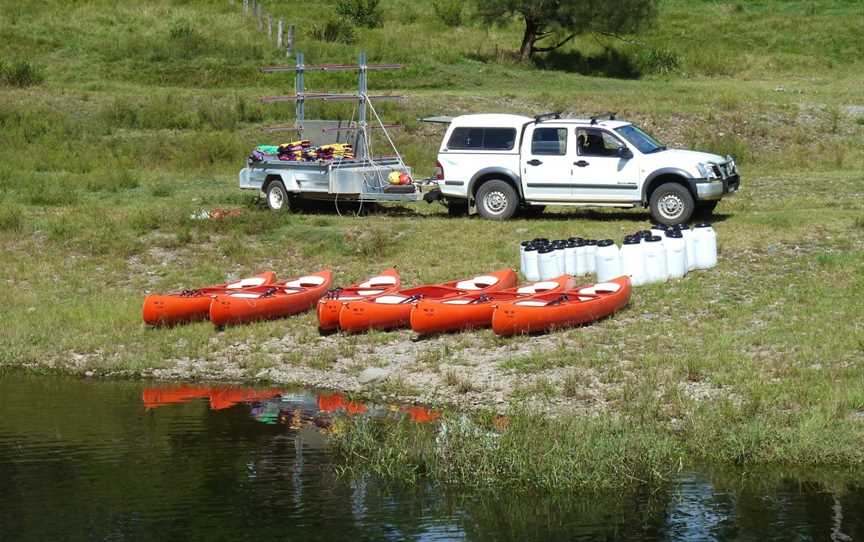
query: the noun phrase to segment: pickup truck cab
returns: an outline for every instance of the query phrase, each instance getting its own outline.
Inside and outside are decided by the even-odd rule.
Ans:
[[[710,213],[722,197],[738,191],[740,178],[733,158],[689,150],[669,149],[631,123],[618,120],[612,114],[588,119],[560,119],[556,113],[534,117],[506,114],[475,114],[456,117],[451,120],[438,153],[436,177],[442,198],[452,214],[463,214],[473,207],[484,218],[502,220],[512,217],[518,210],[539,211],[549,205],[566,205],[628,208],[637,206],[648,207],[654,220],[666,224],[687,223],[696,211]]]

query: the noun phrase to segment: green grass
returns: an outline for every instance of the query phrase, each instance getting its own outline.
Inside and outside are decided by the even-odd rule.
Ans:
[[[515,24],[487,30],[468,19],[459,27],[438,21],[431,3],[383,0],[384,27],[356,30],[356,45],[318,42],[309,37],[317,10],[296,10],[275,3],[267,8],[298,25],[298,46],[311,62],[347,62],[362,48],[373,61],[405,62],[405,71],[372,73],[370,89],[398,89],[406,103],[379,106],[384,117],[405,126],[393,134],[406,159],[422,177],[431,173],[442,128],[416,122],[424,115],[499,111],[534,113],[558,109],[574,115],[612,109],[648,128],[671,146],[690,146],[736,156],[743,169],[743,192],[719,205],[720,266],[676,282],[636,289],[631,308],[611,320],[542,338],[495,339],[489,332],[463,333],[420,350],[411,370],[434,372],[454,401],[483,396],[489,386],[471,381],[470,349],[500,348],[502,358],[487,362],[501,378],[515,375],[522,381],[507,402],[515,420],[488,457],[463,434],[451,468],[437,461],[428,442],[414,452],[381,451],[380,469],[473,484],[498,472],[525,484],[559,487],[664,476],[679,460],[702,459],[720,463],[861,465],[864,336],[861,329],[864,210],[861,30],[859,2],[741,2],[664,1],[657,25],[632,44],[586,35],[541,67],[512,60],[520,32]],[[384,332],[319,344],[312,315],[215,332],[208,323],[158,330],[146,329],[139,318],[144,293],[215,283],[272,267],[283,278],[330,265],[343,285],[397,263],[407,285],[439,281],[515,264],[514,247],[523,238],[582,236],[619,238],[647,222],[645,211],[554,210],[540,219],[500,223],[448,218],[441,207],[422,205],[358,218],[327,213],[273,215],[236,188],[236,172],[254,144],[280,139],[261,132],[260,125],[292,119],[292,106],[260,104],[258,97],[291,89],[291,75],[264,76],[256,68],[286,59],[239,15],[239,2],[66,3],[49,0],[36,3],[0,2],[0,242],[6,297],[0,316],[0,364],[133,373],[174,366],[185,357],[216,366],[225,356],[249,379],[263,370],[296,365],[328,372],[343,358],[358,360],[351,370],[390,363],[380,352],[404,338]],[[306,79],[309,90],[351,89],[353,74],[313,74]],[[350,116],[351,106],[308,104],[308,118]],[[216,207],[242,210],[241,217],[220,221],[191,219],[195,212]],[[231,345],[259,345],[288,337],[294,351],[284,355],[256,347],[245,354]],[[399,427],[358,428],[394,443],[414,437]],[[419,391],[411,382],[395,379],[377,392],[407,394]],[[539,425],[562,457],[539,454]],[[525,412],[522,404],[556,412],[554,420]],[[523,453],[545,458],[536,465],[524,464]],[[369,452],[360,432],[352,450]],[[626,449],[640,451],[616,470]],[[613,72],[639,78],[585,76]]]

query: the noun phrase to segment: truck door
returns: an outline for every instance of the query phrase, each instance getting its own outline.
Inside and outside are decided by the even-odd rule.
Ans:
[[[573,162],[573,187],[574,197],[581,201],[613,202],[622,201],[638,201],[641,196],[638,189],[638,168],[637,161],[632,152],[624,156],[619,155],[619,147],[629,148],[624,141],[605,129],[590,127],[580,127],[575,129],[577,157]]]
[[[557,126],[544,123],[529,127],[524,139],[521,162],[523,189],[526,200],[541,201],[572,201],[571,181],[575,152],[572,137],[568,137],[568,128],[564,126]]]

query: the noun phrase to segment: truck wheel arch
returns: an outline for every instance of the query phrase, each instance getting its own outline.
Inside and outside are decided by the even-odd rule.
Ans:
[[[647,206],[652,194],[656,188],[666,183],[672,183],[679,184],[686,188],[691,194],[695,200],[697,197],[694,188],[691,184],[690,180],[692,176],[684,170],[677,168],[662,168],[653,172],[647,176],[643,186],[642,195],[642,204]]]
[[[508,183],[513,187],[520,199],[524,199],[521,184],[518,180],[518,175],[511,170],[500,167],[489,167],[481,170],[474,174],[469,183],[468,188],[469,199],[474,200],[481,185],[490,180],[500,180]]]

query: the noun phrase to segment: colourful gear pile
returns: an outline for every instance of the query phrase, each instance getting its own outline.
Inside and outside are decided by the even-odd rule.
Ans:
[[[250,156],[253,161],[261,161],[270,156],[276,155],[280,161],[302,161],[306,162],[315,161],[346,160],[353,160],[355,156],[353,148],[350,144],[335,143],[322,145],[318,147],[312,147],[310,140],[298,140],[276,146],[272,145],[260,145],[255,148]]]

